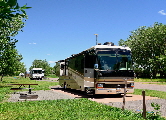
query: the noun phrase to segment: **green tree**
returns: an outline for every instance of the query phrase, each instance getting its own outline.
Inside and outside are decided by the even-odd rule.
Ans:
[[[160,73],[161,76],[164,75],[166,76],[165,69],[166,63],[165,58],[166,54],[165,50],[166,46],[166,25],[165,25],[161,23],[153,23],[155,24],[149,27],[144,26],[139,28],[138,29],[131,32],[132,33],[129,37],[125,43],[126,44],[131,48],[132,52],[133,60],[135,64],[135,69],[142,68],[144,72],[145,74],[146,72],[146,76],[150,76],[156,77],[156,73]]]
[[[121,46],[125,45],[125,40],[121,39],[118,41],[118,45]]]
[[[20,30],[24,27],[24,23],[27,18],[27,16],[25,10],[26,9],[30,8],[31,7],[26,7],[26,5],[25,5],[21,7],[18,5],[17,0],[0,0],[0,70],[1,80],[2,82],[3,75],[7,75],[6,74],[10,75],[14,74],[14,70],[16,70],[15,68],[17,67],[15,63],[19,61],[20,63],[20,58],[19,60],[20,55],[18,55],[18,53],[15,47],[17,46],[15,44],[19,41],[13,38],[16,36]]]
[[[45,60],[36,60],[36,59],[32,62],[32,66],[28,69],[31,70],[33,68],[40,68],[44,69],[45,73],[46,76],[52,73],[52,66],[51,68],[49,63],[48,65],[48,62]]]
[[[53,73],[56,73],[56,70],[58,66],[56,65],[51,69],[53,69]]]
[[[15,63],[16,65],[15,64],[16,68],[14,75],[18,76],[20,72],[21,73],[25,73],[26,71],[26,67],[24,63],[19,61],[18,61]]]

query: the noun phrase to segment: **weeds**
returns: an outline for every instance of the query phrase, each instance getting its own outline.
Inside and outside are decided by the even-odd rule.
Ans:
[[[159,110],[160,110],[160,105],[156,103],[151,103],[151,105],[155,111],[152,111],[149,113],[149,117],[148,117],[149,119],[153,119],[154,120],[156,119],[156,120],[159,119],[161,115],[161,112]],[[155,112],[156,111],[156,112]]]

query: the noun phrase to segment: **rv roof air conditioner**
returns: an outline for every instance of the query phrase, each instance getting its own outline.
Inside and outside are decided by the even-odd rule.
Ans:
[[[110,42],[106,42],[102,45],[105,45],[114,46],[114,43]]]

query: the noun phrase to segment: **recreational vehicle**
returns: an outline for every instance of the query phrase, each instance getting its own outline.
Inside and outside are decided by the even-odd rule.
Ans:
[[[59,60],[56,64],[57,68],[56,73],[58,77],[59,75],[59,83],[64,89],[69,88],[84,91],[88,94],[88,93],[99,94],[123,94],[125,89],[127,93],[133,93],[134,91],[134,75],[131,57],[131,49],[128,47],[118,46],[114,46],[113,42],[107,42],[102,45],[100,44],[92,47],[77,54],[74,54],[67,58],[63,60]]]
[[[36,79],[40,80],[38,79],[42,80],[43,77],[44,79],[44,70],[41,68],[32,68],[32,70],[30,70],[30,77],[29,77],[31,80]]]

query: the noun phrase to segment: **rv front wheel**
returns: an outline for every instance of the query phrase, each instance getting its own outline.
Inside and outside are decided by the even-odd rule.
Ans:
[[[67,87],[66,82],[64,82],[63,87],[65,90]]]
[[[88,87],[85,87],[85,93],[88,94],[90,93],[90,91]]]

